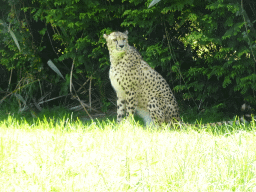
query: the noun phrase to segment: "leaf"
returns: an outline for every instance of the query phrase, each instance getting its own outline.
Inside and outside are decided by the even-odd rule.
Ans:
[[[21,51],[18,41],[15,35],[11,29],[10,28],[9,26],[9,32],[13,39],[15,43],[19,50],[20,51]]]
[[[65,80],[65,79],[59,70],[54,64],[51,60],[47,60],[49,61],[47,63],[50,68],[54,71],[61,77]]]
[[[43,36],[46,32],[48,30],[45,28],[43,28],[43,29],[38,32]]]
[[[153,6],[162,0],[152,0],[152,1],[148,7],[149,8]]]

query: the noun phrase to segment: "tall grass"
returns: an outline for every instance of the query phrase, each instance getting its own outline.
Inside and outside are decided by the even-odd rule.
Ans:
[[[177,130],[146,128],[132,121],[127,121],[118,125],[111,121],[95,122],[85,124],[68,117],[58,120],[51,118],[46,118],[28,123],[25,119],[19,120],[10,116],[0,122],[0,191],[82,191],[172,191],[183,192],[204,191],[256,191],[256,137],[254,125],[232,127],[222,127],[222,132],[215,131],[219,128],[208,128],[204,129],[190,128]]]

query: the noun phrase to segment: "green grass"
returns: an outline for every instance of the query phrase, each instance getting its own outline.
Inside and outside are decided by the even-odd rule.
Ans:
[[[65,115],[61,118],[52,116],[29,120],[23,117],[14,118],[11,114],[0,120],[0,191],[58,191],[62,192],[81,191],[116,191],[166,191],[189,192],[200,191],[204,192],[211,191],[256,191],[256,138],[255,125],[239,126],[208,127],[203,129],[193,128],[186,128],[178,130],[146,128],[132,121],[127,121],[118,125],[109,120],[83,123],[70,115]]]

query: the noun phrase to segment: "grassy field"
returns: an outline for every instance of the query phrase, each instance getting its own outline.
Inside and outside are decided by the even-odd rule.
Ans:
[[[58,120],[44,118],[28,122],[25,118],[15,118],[10,115],[0,121],[0,191],[6,192],[17,191],[29,191],[33,192],[50,191],[58,192],[87,191],[114,191],[154,191],[159,192],[163,191],[192,192],[243,191],[247,192],[256,191],[256,138],[255,125],[230,127],[232,126],[200,128],[185,128],[180,130],[158,129],[152,129],[146,128],[132,121],[126,121],[119,125],[107,120],[102,122],[84,123],[72,120],[71,116]]]

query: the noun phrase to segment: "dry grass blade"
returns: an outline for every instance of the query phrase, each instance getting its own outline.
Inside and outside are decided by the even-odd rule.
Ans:
[[[76,106],[73,106],[69,107],[69,110],[74,111],[78,111],[84,108],[82,107],[84,106],[88,108],[90,108],[90,105],[86,104],[83,100],[80,100],[80,105]],[[99,111],[94,108],[91,108],[92,111],[99,113]]]
[[[73,98],[77,99],[80,103],[84,110],[92,121],[93,119],[91,115],[90,115],[86,108],[84,107],[87,105],[82,102],[77,94],[77,93],[73,85],[74,84],[71,85],[75,93],[76,94],[72,94],[72,90],[71,89],[71,94],[73,97]]]
[[[65,80],[65,79],[59,70],[54,63],[50,60],[49,59],[47,63],[49,67],[61,77]]]
[[[30,83],[28,84],[18,88],[13,91],[9,93],[0,100],[0,104],[9,96],[13,94],[15,94],[16,98],[17,98],[23,102],[23,104],[25,100],[24,100],[22,96],[16,93],[16,92],[30,84],[32,83]],[[32,82],[33,83],[36,81]]]
[[[47,93],[47,94],[41,97],[38,101],[37,103],[35,99],[33,99],[33,103],[32,106],[35,106],[40,112],[42,109],[40,106],[41,104],[46,103],[53,100],[63,97],[67,96],[68,95],[64,95],[52,98],[47,100],[42,100],[44,99],[51,93]],[[19,112],[22,112],[20,113],[27,111],[31,106],[26,105],[26,106],[20,109]]]
[[[12,94],[13,93],[10,93],[8,94],[1,99],[0,102],[0,106],[1,104],[6,98]]]
[[[89,91],[89,106],[90,112],[92,110],[91,107],[91,87],[92,79],[92,75],[90,78]]]
[[[152,1],[148,7],[148,8],[152,7],[156,4],[162,0],[152,0]]]
[[[65,97],[71,94],[65,95],[63,95],[56,97],[43,101],[44,98],[48,95],[50,94],[48,92],[47,95],[46,95],[42,97],[38,100],[40,102],[37,103],[38,105],[49,102],[50,101],[63,97]]]
[[[94,119],[92,117],[86,109],[85,106],[87,105],[83,103],[77,95],[77,99],[80,103],[84,110],[92,121]]]
[[[25,106],[26,106],[26,102],[24,98],[19,94],[18,93],[14,93],[14,95],[18,100],[22,101]]]
[[[11,68],[9,81],[7,91],[8,93],[11,83],[12,75],[13,69],[12,70]]]
[[[72,81],[73,71],[75,60],[75,59],[74,57],[72,64],[70,75],[70,92],[72,95],[72,88],[73,84]]]
[[[45,98],[51,94],[51,92],[48,92],[46,93],[42,96],[41,97],[38,101],[40,102],[44,100]]]
[[[33,97],[33,103],[36,108],[40,111],[42,111],[42,109]]]

